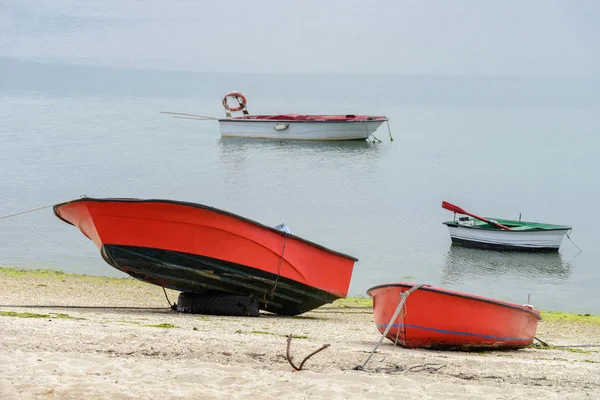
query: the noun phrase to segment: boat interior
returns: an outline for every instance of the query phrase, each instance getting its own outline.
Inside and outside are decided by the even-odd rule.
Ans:
[[[386,121],[388,118],[381,116],[372,116],[348,114],[346,115],[315,115],[293,114],[279,114],[277,115],[249,115],[233,118],[233,119],[256,120],[266,120],[289,121],[347,121],[360,120],[358,121],[369,120]]]
[[[514,231],[548,230],[555,229],[570,229],[570,227],[566,226],[557,225],[523,221],[508,220],[492,218],[486,218],[495,221],[509,228]],[[461,226],[474,227],[484,229],[497,230],[501,230],[503,229],[494,224],[482,221],[469,217],[461,217],[452,222]]]

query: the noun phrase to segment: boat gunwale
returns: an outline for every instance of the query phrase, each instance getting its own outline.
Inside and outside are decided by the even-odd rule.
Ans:
[[[535,224],[536,226],[529,229],[508,230],[489,227],[481,226],[472,226],[462,225],[455,221],[447,221],[441,223],[449,227],[459,228],[463,228],[481,230],[498,232],[511,233],[527,233],[545,231],[565,231],[572,230],[572,226],[550,224],[531,222],[517,221],[503,220],[499,220],[493,219],[501,223],[512,222],[518,222],[524,225],[531,224]],[[553,226],[553,228],[545,228],[538,225],[544,225]]]
[[[304,120],[282,119],[269,119],[263,118],[261,119],[241,117],[231,118],[221,118],[217,120],[220,122],[225,122],[223,121],[234,122],[267,122],[290,123],[352,123],[375,122],[385,122],[390,120],[386,117],[375,116],[374,119],[368,119],[369,117],[361,119],[332,120],[324,119]],[[322,116],[328,116],[327,114]]]
[[[125,198],[96,198],[84,197],[60,203],[53,206],[53,211],[56,217],[69,224],[74,226],[75,225],[68,221],[59,214],[58,209],[65,205],[88,201],[102,203],[104,202],[109,203],[159,203],[169,204],[202,209],[233,217],[256,226],[276,233],[282,236],[292,238],[316,248],[330,253],[350,259],[356,262],[358,258],[341,252],[330,249],[324,246],[308,240],[296,235],[279,230],[256,221],[239,215],[234,213],[198,203],[164,199],[147,199]]]
[[[441,288],[434,287],[430,285],[425,285],[417,289],[442,294],[463,298],[471,300],[475,300],[518,310],[530,313],[540,320],[542,320],[541,315],[526,307],[515,303],[511,303],[500,300],[450,290]],[[407,283],[390,283],[388,284],[383,284],[372,287],[367,290],[367,294],[371,297],[373,297],[370,292],[374,290],[392,287],[399,287],[412,288],[417,284]]]

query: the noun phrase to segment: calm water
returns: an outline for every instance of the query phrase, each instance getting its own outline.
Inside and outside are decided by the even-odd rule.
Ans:
[[[296,234],[359,258],[351,285],[351,295],[362,295],[371,285],[400,280],[423,282],[524,303],[530,297],[537,307],[600,313],[600,293],[597,289],[598,236],[596,226],[598,219],[599,124],[597,107],[503,107],[492,104],[454,107],[385,100],[338,102],[328,94],[327,80],[315,77],[314,94],[303,92],[301,100],[277,98],[276,82],[268,89],[247,91],[250,112],[361,112],[389,115],[395,140],[390,143],[385,128],[376,133],[383,143],[303,143],[220,139],[217,122],[172,119],[158,111],[167,110],[222,115],[219,96],[230,89],[245,89],[240,83],[232,85],[225,79],[212,85],[222,87],[221,93],[186,95],[147,93],[128,96],[124,86],[112,92],[97,81],[110,82],[113,71],[99,69],[92,85],[60,90],[60,82],[37,89],[16,87],[23,74],[12,70],[14,81],[5,83],[0,96],[0,206],[3,215],[68,200],[80,196],[162,198],[199,202],[228,210],[271,225],[285,222]],[[0,264],[31,268],[51,268],[98,275],[120,275],[100,259],[95,246],[76,230],[55,218],[49,208],[0,221]],[[567,239],[558,254],[530,254],[500,253],[451,247],[447,229],[440,223],[453,216],[439,206],[443,199],[480,214],[510,218],[522,214],[524,219],[574,225],[573,239],[584,251],[580,253]],[[136,92],[136,72],[118,71],[122,75],[131,74],[130,90]],[[190,76],[167,74],[175,85]]]
[[[367,288],[380,283],[405,280],[426,283],[522,303],[531,295],[531,303],[542,309],[600,313],[600,292],[598,286],[600,166],[600,84],[596,79],[565,77],[497,77],[378,75],[267,75],[202,73],[105,67],[93,63],[60,63],[50,57],[36,61],[28,54],[0,58],[0,216],[69,200],[80,196],[162,198],[197,202],[221,208],[273,226],[283,222],[299,236],[358,257],[349,294],[364,295]],[[217,122],[174,119],[158,112],[174,110],[222,117],[221,96],[232,89],[246,93],[250,113],[363,113],[388,115],[395,141],[390,142],[384,125],[376,134],[384,143],[299,143],[254,140],[221,140]],[[87,274],[123,276],[102,261],[93,243],[72,227],[61,222],[48,209],[0,220],[0,264],[29,268],[50,268]],[[439,206],[444,199],[480,215],[538,221],[573,225],[572,239],[583,250],[581,254],[566,238],[558,254],[503,253],[452,247],[446,227],[440,223],[453,217]],[[115,15],[96,21],[117,36]],[[22,35],[16,23],[8,34]],[[81,37],[81,47],[93,38]]]

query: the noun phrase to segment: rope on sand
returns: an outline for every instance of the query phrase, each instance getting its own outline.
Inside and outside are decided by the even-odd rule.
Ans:
[[[389,367],[380,367],[375,369],[375,372],[383,372],[391,374],[395,372],[406,372],[404,371],[413,372],[436,372],[445,367],[445,364],[433,363],[423,363],[425,364],[420,364],[409,367],[401,366],[402,365],[393,364]]]
[[[166,291],[165,287],[162,287],[165,297],[170,307],[170,309],[176,311],[177,309],[177,304],[175,303],[171,304],[171,303],[166,292]]]
[[[534,339],[540,342],[542,346],[546,347],[550,347],[551,346],[547,343],[543,341],[537,337],[534,337]]]
[[[382,335],[379,341],[362,365],[359,365],[354,368],[356,370],[363,370],[373,355],[386,337],[393,324],[393,321],[397,318],[405,303],[409,295],[420,288],[426,284],[417,284],[407,291],[401,293],[398,305],[394,313]]]
[[[540,345],[532,345],[535,347],[554,348],[581,348],[590,347],[594,348],[596,347],[600,347],[600,344],[585,344],[563,345],[556,345],[550,344],[536,337],[533,338],[539,342],[540,342]]]

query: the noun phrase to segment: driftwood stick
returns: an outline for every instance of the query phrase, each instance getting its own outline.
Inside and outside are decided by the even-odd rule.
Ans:
[[[286,358],[292,367],[294,371],[301,371],[305,363],[309,358],[330,346],[330,344],[325,344],[320,348],[306,356],[301,363],[299,367],[296,366],[291,359],[290,354],[290,347],[292,338],[292,334],[290,334],[287,339]]]

